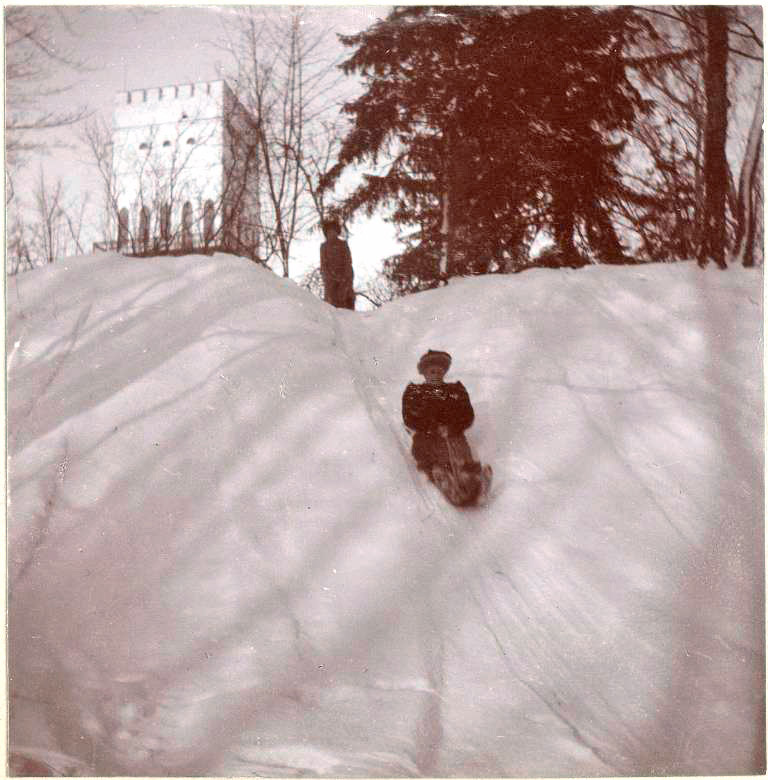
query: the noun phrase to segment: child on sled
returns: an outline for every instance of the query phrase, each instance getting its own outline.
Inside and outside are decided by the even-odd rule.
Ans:
[[[432,482],[436,484],[451,502],[457,505],[465,505],[477,502],[485,497],[490,479],[490,469],[474,459],[464,432],[474,422],[474,412],[467,391],[461,382],[445,383],[444,377],[451,365],[451,356],[446,352],[430,350],[419,359],[417,368],[426,380],[421,384],[409,383],[402,397],[402,411],[405,424],[413,432],[412,453],[419,469],[425,472]]]

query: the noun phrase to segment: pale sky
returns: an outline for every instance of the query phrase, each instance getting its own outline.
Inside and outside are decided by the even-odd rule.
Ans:
[[[86,106],[111,123],[114,94],[125,89],[212,80],[226,75],[231,65],[226,51],[218,45],[224,38],[222,22],[234,14],[231,6],[101,6],[59,6],[49,13],[56,43],[61,50],[86,63],[90,69],[82,73],[60,69],[52,74],[53,86],[71,85],[71,89],[60,95],[49,98],[44,106],[60,110],[73,106]],[[71,198],[86,191],[91,193],[94,226],[98,225],[101,202],[99,178],[88,152],[77,140],[77,128],[51,132],[43,137],[49,141],[55,136],[71,148],[54,148],[45,157],[31,155],[14,179],[17,196],[28,202],[42,162],[49,182],[61,177]],[[382,259],[400,250],[393,228],[380,219],[368,220],[361,217],[350,224],[350,242],[358,278],[367,275],[379,265]],[[337,59],[346,51],[335,39],[335,33],[353,33],[363,29],[389,12],[386,6],[324,6],[309,7],[308,12],[324,27],[333,31],[328,37],[328,54]],[[318,263],[320,237],[314,234],[308,241],[296,242],[291,275],[297,278],[307,267]],[[355,89],[355,77],[349,77],[349,89]]]

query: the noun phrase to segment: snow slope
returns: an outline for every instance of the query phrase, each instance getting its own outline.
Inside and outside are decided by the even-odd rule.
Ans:
[[[137,260],[104,255],[76,258],[8,281],[9,560],[10,745],[20,772],[33,760],[64,774],[334,776],[572,776],[759,773],[764,770],[764,691],[761,278],[754,270],[700,271],[692,264],[529,272],[516,276],[467,279],[363,313],[334,310],[293,284],[243,260],[225,256]],[[412,466],[400,413],[401,394],[426,348],[447,349],[455,358],[450,376],[468,387],[477,415],[468,437],[479,458],[494,465],[496,477],[490,506],[459,511],[446,505]]]

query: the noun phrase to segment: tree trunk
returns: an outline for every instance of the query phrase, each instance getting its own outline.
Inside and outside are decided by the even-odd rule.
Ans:
[[[447,129],[445,136],[445,152],[442,205],[441,246],[441,255],[439,271],[440,278],[444,280],[448,278],[449,272],[453,266],[453,257],[454,245],[453,236],[454,228],[452,216],[453,158],[454,151],[453,134],[452,129]]]
[[[747,223],[743,254],[741,261],[744,267],[753,267],[755,264],[754,253],[755,255],[755,241],[758,217],[757,210],[757,174],[759,169],[760,151],[759,145],[752,171],[748,192]]]
[[[759,167],[760,151],[762,141],[763,103],[763,75],[761,79],[746,150],[740,173],[736,212],[736,233],[734,241],[733,257],[735,261],[747,266],[754,265],[754,256],[752,242],[754,238],[754,199],[753,192]]]
[[[552,205],[553,221],[552,228],[554,240],[559,252],[562,262],[569,265],[577,261],[577,254],[574,235],[576,224],[574,212],[574,196],[566,180],[562,178],[557,184],[553,183],[552,188]]]
[[[725,150],[727,127],[727,109],[728,9],[723,6],[709,6],[704,9],[707,25],[707,56],[704,75],[707,114],[705,127],[704,164],[705,207],[702,242],[699,252],[698,263],[703,268],[711,259],[721,268],[726,268],[725,257],[726,229],[725,213],[727,189],[727,163]]]

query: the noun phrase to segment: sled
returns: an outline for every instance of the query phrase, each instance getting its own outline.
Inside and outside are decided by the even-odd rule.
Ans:
[[[458,454],[459,449],[452,437],[445,437],[449,456],[449,466],[434,465],[431,470],[430,479],[452,505],[459,507],[481,506],[487,503],[493,473],[490,465],[481,463],[477,461],[463,461]]]

